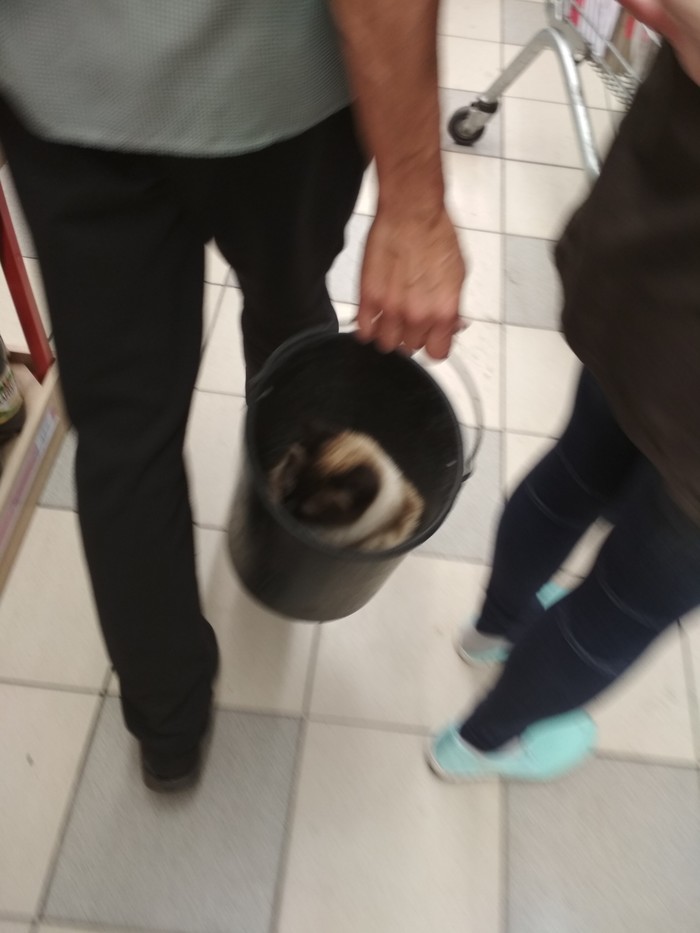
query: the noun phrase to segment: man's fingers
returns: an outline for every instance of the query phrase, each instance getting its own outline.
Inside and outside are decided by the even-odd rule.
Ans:
[[[449,354],[453,339],[456,333],[455,325],[453,321],[451,323],[437,325],[430,330],[425,345],[426,351],[431,358],[438,360],[446,359]]]
[[[356,320],[357,334],[360,340],[364,342],[370,342],[374,340],[377,334],[379,321],[381,317],[381,311],[371,302],[362,295]]]
[[[393,309],[390,311],[385,309],[378,323],[376,342],[379,348],[385,352],[390,352],[398,348],[404,341],[404,330],[400,314],[396,313]]]

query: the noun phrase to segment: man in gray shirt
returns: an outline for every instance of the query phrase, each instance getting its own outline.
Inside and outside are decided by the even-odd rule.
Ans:
[[[358,323],[360,339],[375,340],[384,349],[425,346],[434,357],[446,356],[456,327],[464,267],[445,206],[439,147],[436,53],[437,0],[102,0],[3,0],[0,11],[0,135],[39,255],[52,317],[67,409],[79,436],[76,470],[81,528],[101,625],[120,682],[125,723],[141,745],[144,780],[157,791],[189,786],[198,775],[201,740],[208,727],[218,654],[213,630],[202,617],[195,574],[192,526],[182,448],[200,351],[204,244],[212,238],[235,270],[245,298],[242,325],[248,379],[257,372],[271,351],[290,335],[309,326],[337,326],[324,278],[340,248],[368,157],[375,157],[380,187],[378,212],[366,246]]]

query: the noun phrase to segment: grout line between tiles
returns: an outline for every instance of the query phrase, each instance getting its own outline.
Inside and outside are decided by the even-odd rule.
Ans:
[[[501,100],[514,100],[525,101],[533,103],[550,104],[557,106],[565,107],[569,106],[568,102],[559,100],[556,101],[549,99],[512,93],[510,90],[506,90],[502,96]],[[485,87],[476,92],[460,87],[454,87],[447,85],[440,85],[439,90],[462,94],[466,97],[482,93],[488,88]],[[586,104],[587,110],[613,114],[620,113],[624,116],[624,112],[612,110],[602,106],[594,106]],[[503,58],[502,63],[501,71],[507,67],[507,64]]]
[[[472,36],[466,36],[459,34],[444,32],[437,32],[438,38],[455,38],[473,42],[487,43],[491,45],[501,45],[503,39],[489,39]]]
[[[424,726],[376,721],[359,718],[340,716],[329,714],[310,714],[307,718],[308,722],[314,724],[343,727],[383,733],[398,734],[424,738],[430,736],[433,730],[428,726]]]
[[[103,696],[103,686],[93,687],[82,687],[56,683],[22,679],[24,678],[9,678],[0,676],[0,684],[4,686],[8,686],[20,688],[45,690],[46,691],[60,692],[86,696]]]
[[[449,563],[464,564],[469,564],[480,567],[485,567],[490,565],[485,558],[479,558],[472,555],[467,556],[467,557],[441,553],[428,550],[415,550],[410,553],[410,557],[418,557],[425,559],[444,561]]]
[[[276,933],[279,929],[284,896],[289,868],[293,835],[297,811],[297,807],[301,783],[301,776],[309,724],[308,720],[302,720],[300,726],[293,772],[286,815],[282,845],[279,853],[277,875],[270,917],[269,933]]]
[[[59,505],[52,503],[37,501],[36,510],[47,510],[59,512],[66,512],[72,514],[77,514],[77,510],[68,505]]]
[[[103,931],[107,933],[190,933],[190,931],[180,930],[171,927],[166,928],[130,926],[126,927],[107,923],[100,921],[68,920],[57,918],[49,918],[40,922],[45,926],[49,925],[61,933],[65,930],[85,931],[85,933],[99,933]],[[49,933],[55,933],[52,929]]]
[[[506,327],[507,311],[506,307],[507,281],[506,265],[508,253],[506,235],[507,197],[505,161],[501,163],[501,228],[504,232],[502,243],[501,282],[500,385],[500,420],[503,428],[500,439],[500,491],[503,501],[507,496],[507,416]],[[499,790],[501,806],[501,830],[499,843],[501,847],[500,903],[501,909],[501,933],[508,933],[510,921],[509,916],[509,885],[510,863],[509,838],[509,806],[510,802],[509,789],[505,782],[501,782]],[[501,0],[500,8],[501,16],[501,57],[503,60],[506,8],[506,0]],[[506,108],[501,106],[501,152],[504,156],[506,144]]]
[[[314,632],[309,658],[302,703],[302,711],[304,718],[308,718],[310,713],[311,704],[316,677],[322,632],[322,623],[316,623],[316,628]]]
[[[205,281],[204,286],[205,291],[207,286],[212,287],[216,287],[219,289],[218,296],[215,302],[211,320],[208,325],[204,313],[204,297],[202,308],[202,340],[200,350],[200,361],[203,361],[204,356],[212,338],[219,316],[225,292],[226,285],[214,285]]]
[[[645,767],[662,767],[670,769],[697,771],[700,767],[697,761],[686,761],[660,756],[602,750],[597,750],[593,757],[598,760],[614,762]]]
[[[687,631],[681,622],[679,624],[686,690],[696,762],[700,766],[700,705],[696,683],[696,674]]]
[[[293,720],[298,722],[305,718],[302,713],[297,711],[269,709],[260,707],[250,707],[233,705],[221,704],[215,700],[214,705],[214,709],[216,713],[223,713],[236,715],[278,719]]]
[[[239,392],[209,389],[203,388],[200,386],[196,386],[195,392],[204,395],[210,395],[223,396],[231,398],[237,398],[245,402],[245,396],[243,392]]]
[[[66,803],[65,809],[48,864],[40,894],[37,900],[37,908],[35,918],[35,922],[43,922],[45,912],[51,889],[60,858],[67,831],[72,817],[80,786],[82,782],[107,697],[103,694],[99,698],[78,765],[71,790]]]
[[[501,890],[501,927],[502,933],[508,933],[510,925],[510,900],[509,896],[510,878],[510,790],[508,782],[501,781],[499,790],[501,805],[501,830],[499,843],[501,847],[501,874],[500,878]]]
[[[500,450],[500,468],[499,487],[502,498],[506,496],[506,459],[507,437],[506,429],[508,424],[507,413],[507,381],[508,375],[506,369],[507,354],[506,339],[506,325],[507,311],[506,306],[507,284],[506,264],[508,252],[505,234],[502,243],[502,257],[500,273],[501,281],[501,323],[499,347],[500,357],[500,376],[499,380],[500,400],[500,421],[503,429],[499,440]],[[501,229],[505,231],[506,227],[507,208],[506,201],[507,196],[505,170],[505,161],[501,166],[500,189],[500,197]],[[505,136],[506,116],[504,109],[501,114],[502,143],[504,147]],[[505,0],[501,1],[501,29],[504,30]]]

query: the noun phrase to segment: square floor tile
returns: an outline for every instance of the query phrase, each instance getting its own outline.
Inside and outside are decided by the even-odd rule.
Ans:
[[[345,247],[336,260],[330,271],[328,278],[328,290],[333,301],[355,304],[359,303],[360,276],[365,244],[372,221],[371,217],[355,213],[351,218],[345,230]]]
[[[30,916],[34,914],[79,766],[98,699],[92,696],[0,684],[0,747],[2,751],[0,780],[0,911],[9,914]]]
[[[568,103],[568,98],[558,59],[553,51],[545,50],[540,55],[511,86],[504,95],[560,103]],[[579,72],[583,93],[587,106],[598,109],[610,109],[601,77],[586,63],[579,65]],[[522,50],[520,46],[507,44],[502,46],[504,66],[509,65]]]
[[[365,171],[357,201],[354,208],[355,212],[359,214],[373,216],[376,214],[378,191],[378,180],[374,160]]]
[[[27,273],[33,293],[47,336],[51,334],[52,328],[50,316],[40,267],[37,259],[25,257],[24,262]]]
[[[500,403],[501,327],[497,324],[474,320],[466,330],[455,338],[450,359],[439,363],[428,362],[428,371],[441,385],[447,394],[461,422],[470,426],[475,424],[475,414],[468,389],[463,384],[457,362],[463,366],[473,380],[482,405],[484,423],[487,428],[498,430],[501,422]]]
[[[510,496],[525,477],[552,447],[554,443],[553,438],[534,435],[524,435],[509,431],[503,434],[505,459],[504,468],[505,487],[504,491],[506,495]]]
[[[689,654],[690,663],[688,669],[693,681],[691,685],[696,701],[700,700],[700,610],[696,610],[682,620],[682,625],[685,638],[684,643]],[[700,751],[700,733],[697,737],[698,745],[698,751]]]
[[[536,36],[538,32],[548,25],[543,4],[534,3],[529,0],[503,0],[503,42],[515,45],[525,45]]]
[[[501,428],[501,367],[502,327],[498,324],[474,320],[467,329],[456,337],[452,356],[457,358],[473,379],[480,398],[484,427],[494,430]],[[467,388],[459,379],[459,370],[453,367],[453,371],[459,383],[459,392],[455,391],[453,397],[455,408],[464,424],[474,425],[471,396],[467,394]],[[445,368],[450,368],[450,361],[446,360]]]
[[[567,96],[558,60],[554,52],[546,49],[534,60],[506,91],[504,96],[508,98],[513,97],[563,103],[567,103]],[[502,59],[504,68],[509,66],[522,51],[524,46],[519,45],[503,44],[502,49]]]
[[[339,326],[341,330],[353,330],[359,309],[357,304],[334,301],[333,303],[334,309],[338,318]]]
[[[424,764],[422,738],[340,726],[312,724],[307,735],[279,929],[279,933],[308,933],[313,930],[340,933],[386,933],[390,931],[421,933],[434,929],[444,933],[498,933],[500,928],[499,849],[500,820],[498,788],[494,785],[453,788],[437,781]]]
[[[504,165],[505,177],[505,232],[509,234],[550,239],[558,239],[571,216],[588,192],[588,185],[582,170],[523,162],[506,161]]]
[[[512,98],[505,101],[503,115],[504,135],[503,139],[504,155],[507,159],[581,168],[583,164],[580,146],[575,131],[570,105]],[[607,111],[590,109],[589,115],[598,153],[607,151],[613,132],[611,117]],[[522,5],[531,6],[530,0],[521,0]]]
[[[227,282],[229,276],[230,268],[229,264],[223,257],[215,243],[212,241],[206,245],[205,254],[205,282],[215,284],[223,284]]]
[[[104,682],[108,663],[99,629],[75,513],[41,508],[35,511],[19,554],[0,600],[0,678],[21,680],[99,690]]]
[[[216,690],[217,704],[283,713],[301,713],[315,628],[309,623],[294,623],[273,615],[247,596],[234,574],[228,551],[228,536],[225,532],[197,529],[196,537],[200,588],[205,615],[215,628],[219,643],[221,663]]]
[[[558,437],[570,414],[574,395],[580,374],[580,364],[559,333],[553,331],[507,326],[505,336],[506,428],[511,431]]]
[[[580,540],[565,562],[564,567],[567,572],[578,578],[584,578],[589,574],[596,560],[602,546],[610,531],[610,526],[601,520],[593,525]]]
[[[223,529],[227,528],[232,498],[238,474],[238,466],[241,454],[245,406],[240,397],[195,391],[187,436],[186,452],[189,465],[190,489],[195,520],[198,524]]]
[[[467,277],[462,291],[460,307],[462,314],[470,321],[500,321],[502,317],[502,287],[503,239],[500,234],[456,228],[467,267]]]
[[[40,504],[58,509],[77,510],[77,499],[75,485],[75,457],[77,445],[77,436],[74,431],[69,431],[66,435],[51,470],[49,477],[40,497]]]
[[[441,117],[441,132],[440,143],[441,149],[467,154],[496,157],[500,158],[502,154],[502,122],[500,109],[489,121],[481,138],[471,146],[465,146],[455,143],[448,131],[448,124],[455,111],[471,105],[480,92],[449,89],[440,89]]]
[[[440,7],[440,16],[438,26],[438,34],[497,42],[501,41],[501,15],[500,4],[491,0],[444,0]]]
[[[438,37],[439,76],[438,81],[440,87],[466,90],[474,88],[483,89],[487,88],[500,72],[500,45],[496,43],[443,35]]]
[[[688,694],[679,629],[674,626],[617,684],[592,704],[591,710],[598,723],[600,731],[599,749],[609,752],[684,762],[692,762],[695,758]]]
[[[547,240],[508,236],[504,242],[505,260],[505,323],[557,330],[560,326],[562,299],[560,280],[553,261],[553,244]]]
[[[700,913],[700,886],[696,883],[700,866],[700,797],[694,770],[595,760],[563,781],[543,786],[509,785],[509,933],[659,933],[666,930],[682,933],[697,932]]]
[[[443,152],[443,167],[447,189],[446,202],[455,226],[497,232],[501,231],[501,160],[477,155],[468,156],[458,152]]]
[[[450,514],[441,528],[420,549],[421,553],[436,556],[469,561],[482,562],[490,561],[496,524],[502,507],[500,441],[499,432],[486,431],[483,444],[477,459],[475,472],[465,483]]]
[[[240,322],[240,317],[243,303],[241,291],[237,288],[226,287],[219,308],[217,318],[204,354],[197,383],[200,390],[245,396],[245,367]]]
[[[0,326],[3,340],[6,346],[15,351],[26,352],[27,345],[15,307],[7,285],[4,274],[0,269]]]
[[[311,706],[312,714],[427,729],[440,727],[464,709],[471,708],[493,679],[493,672],[466,667],[453,648],[458,628],[480,610],[486,569],[479,565],[414,556],[404,561],[379,593],[366,607],[344,621],[323,625]]]
[[[93,923],[198,933],[229,933],[233,930],[268,933],[291,786],[299,726],[296,720],[223,712],[217,712],[211,748],[201,783],[191,792],[170,796],[155,795],[143,786],[138,770],[135,746],[123,727],[117,700],[107,699],[63,843],[45,914],[51,922]]]
[[[203,315],[203,345],[206,345],[216,320],[220,304],[226,290],[225,286],[216,284],[204,283],[204,290]]]

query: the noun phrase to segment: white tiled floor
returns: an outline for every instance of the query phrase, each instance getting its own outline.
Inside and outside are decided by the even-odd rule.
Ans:
[[[153,799],[139,783],[134,750],[119,722],[115,682],[104,699],[108,672],[79,542],[71,477],[74,442],[69,439],[30,528],[0,608],[0,933],[115,933],[149,929],[164,933],[428,933],[618,933],[629,928],[638,933],[694,933],[698,927],[696,874],[700,868],[697,771],[700,752],[700,617],[669,633],[628,678],[591,708],[602,730],[599,759],[569,782],[547,788],[451,787],[433,780],[421,758],[426,733],[477,700],[494,674],[464,667],[452,649],[455,631],[478,607],[502,500],[563,428],[579,367],[557,331],[558,292],[550,261],[551,241],[586,190],[558,66],[549,52],[514,85],[482,141],[467,151],[444,139],[450,205],[473,270],[463,296],[463,311],[475,323],[460,337],[456,353],[467,363],[482,394],[487,430],[479,465],[443,529],[403,564],[373,602],[348,620],[323,626],[283,622],[246,597],[229,566],[226,527],[241,445],[244,373],[239,324],[242,300],[228,266],[213,245],[206,250],[204,350],[187,440],[203,606],[219,637],[222,659],[212,757],[200,792],[179,800]],[[544,6],[527,0],[446,0],[440,19],[444,118],[486,86],[526,39]],[[376,183],[370,173],[347,232],[347,246],[330,275],[330,292],[342,319],[349,322],[357,309],[359,265],[376,198]],[[584,67],[584,84],[598,141],[605,146],[616,122],[597,77]],[[466,425],[474,415],[449,366],[436,370]],[[602,532],[595,533],[566,564],[571,585],[594,555]],[[7,302],[0,293],[0,329],[14,335]],[[32,258],[32,242],[21,227],[22,249]]]

